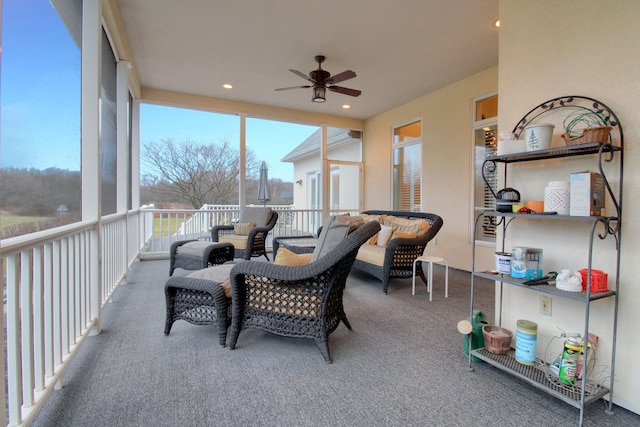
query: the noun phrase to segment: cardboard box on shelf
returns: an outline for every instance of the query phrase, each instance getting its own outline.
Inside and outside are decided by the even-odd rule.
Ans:
[[[570,177],[570,216],[597,216],[604,215],[605,193],[603,177],[598,172],[584,171],[582,172],[572,173]]]

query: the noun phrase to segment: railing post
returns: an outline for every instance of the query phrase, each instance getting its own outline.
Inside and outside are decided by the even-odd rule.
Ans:
[[[89,279],[90,313],[89,319],[94,322],[94,328],[90,335],[96,335],[100,333],[101,329],[100,320],[100,316],[102,296],[102,255],[100,234],[101,224],[99,221],[89,232],[88,246],[87,254],[89,255],[88,270]]]

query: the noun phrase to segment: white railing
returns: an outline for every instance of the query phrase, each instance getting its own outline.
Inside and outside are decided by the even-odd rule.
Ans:
[[[128,215],[119,214],[106,217],[100,222],[82,222],[13,238],[3,240],[0,258],[6,273],[3,283],[6,302],[4,306],[6,339],[3,343],[6,354],[6,370],[2,370],[7,393],[2,416],[12,426],[29,424],[51,391],[60,385],[63,372],[83,341],[93,329],[100,330],[100,310],[126,276],[134,250],[125,250],[128,246],[139,247],[139,243],[126,238],[137,233],[128,233]],[[135,212],[131,218],[138,219]]]
[[[240,210],[238,206],[220,205],[206,205],[199,210],[191,209],[156,209],[152,207],[141,208],[140,213],[141,224],[140,228],[146,230],[154,230],[149,234],[145,234],[140,254],[141,259],[148,259],[168,256],[170,245],[176,241],[192,239],[210,239],[210,229],[216,225],[226,225],[231,224],[238,218]],[[289,205],[280,206],[266,205],[278,212],[279,216],[276,224],[266,240],[267,247],[271,246],[273,238],[284,236],[290,236],[315,234],[322,223],[322,211],[317,209],[295,209]],[[331,211],[331,214],[345,213],[349,211]]]
[[[128,269],[137,258],[156,253],[167,257],[170,243],[177,240],[209,236],[209,227],[219,224],[230,224],[240,211],[236,206],[206,210],[160,210],[149,206],[136,211],[104,217],[98,222],[82,222],[0,241],[0,260],[6,274],[3,282],[6,340],[0,349],[0,362],[6,351],[6,368],[2,374],[7,390],[6,403],[0,413],[0,419],[5,419],[12,426],[29,424],[51,391],[60,385],[64,370],[90,332],[99,332],[101,311],[119,285],[126,281]],[[276,206],[279,217],[267,243],[270,247],[272,237],[314,234],[321,223],[321,212],[317,210],[299,210],[286,206]],[[184,223],[205,214],[207,220],[195,219],[192,226],[182,227]]]

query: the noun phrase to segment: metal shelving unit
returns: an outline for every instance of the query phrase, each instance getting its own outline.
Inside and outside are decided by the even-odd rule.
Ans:
[[[609,394],[608,412],[612,412],[619,288],[621,223],[622,203],[623,141],[622,129],[616,116],[608,107],[595,99],[579,96],[565,96],[550,100],[532,109],[514,128],[514,134],[519,135],[527,125],[540,116],[550,111],[565,108],[596,112],[612,127],[611,142],[598,142],[520,153],[486,157],[483,167],[483,178],[485,170],[494,171],[498,164],[503,164],[505,181],[507,177],[507,166],[512,163],[536,161],[578,156],[596,156],[599,169],[615,209],[615,215],[582,217],[561,215],[548,215],[493,212],[483,212],[477,216],[474,226],[474,237],[483,218],[488,217],[503,229],[501,251],[505,251],[505,237],[509,224],[523,218],[535,221],[566,221],[590,226],[590,237],[588,249],[588,278],[585,292],[568,292],[560,290],[552,285],[524,285],[525,280],[517,279],[506,274],[476,271],[475,240],[472,251],[471,299],[470,318],[472,318],[474,306],[475,278],[491,279],[500,284],[500,325],[503,304],[502,299],[502,290],[505,285],[525,288],[533,292],[544,293],[584,303],[585,310],[584,337],[588,337],[590,305],[593,301],[605,298],[615,298],[610,379],[608,387],[589,381],[587,367],[581,380],[570,386],[553,381],[544,362],[534,366],[523,365],[515,360],[513,350],[505,355],[494,354],[483,348],[471,350],[468,357],[470,370],[475,357],[490,364],[579,409],[579,426],[583,424],[585,407]],[[591,274],[594,239],[604,240],[609,237],[615,238],[616,258],[615,286],[606,292],[591,292]],[[615,192],[604,173],[602,164],[618,161],[619,176]],[[469,347],[473,348],[470,335]]]

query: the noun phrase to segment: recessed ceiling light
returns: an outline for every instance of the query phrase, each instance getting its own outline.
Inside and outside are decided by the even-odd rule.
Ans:
[[[497,19],[494,23],[495,27],[498,27],[499,29],[500,25],[500,19]]]
[[[223,84],[223,88],[227,89],[231,89],[234,87],[231,84],[227,83],[225,84]]]
[[[341,106],[343,107],[341,108],[345,109],[349,109],[352,107],[348,104],[345,104]]]

